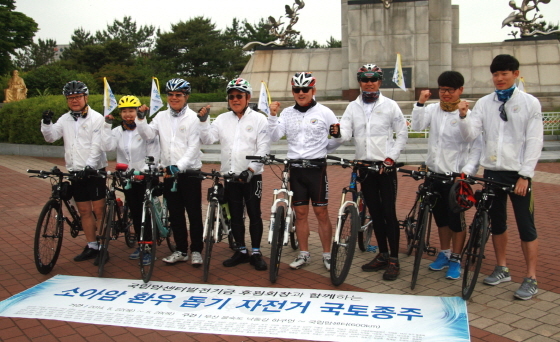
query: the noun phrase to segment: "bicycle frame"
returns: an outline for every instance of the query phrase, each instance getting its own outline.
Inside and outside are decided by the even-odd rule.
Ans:
[[[292,203],[293,191],[288,189],[289,179],[289,163],[286,159],[284,162],[283,160],[284,167],[282,174],[282,184],[280,189],[274,189],[273,194],[273,202],[271,207],[270,226],[268,237],[268,243],[271,244],[273,238],[275,215],[278,206],[286,206],[285,233],[283,237],[283,245],[285,246],[288,244],[289,232],[294,213],[292,207]]]

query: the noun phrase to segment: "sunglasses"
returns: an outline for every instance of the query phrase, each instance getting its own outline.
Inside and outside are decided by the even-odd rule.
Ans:
[[[365,83],[371,82],[374,83],[378,81],[380,79],[376,77],[368,78],[370,77],[362,77],[361,79],[360,77],[360,82]]]
[[[508,120],[507,115],[505,109],[505,103],[502,103],[499,108],[500,113],[500,117],[503,121],[507,122]]]
[[[307,94],[312,88],[313,87],[305,87],[301,88],[292,88],[293,93],[298,93],[302,92]]]
[[[86,95],[80,95],[76,96],[68,97],[66,98],[68,102],[75,101],[73,100],[78,100],[85,96]]]
[[[240,100],[245,97],[245,94],[231,94],[227,96],[228,100],[232,100],[236,99]]]
[[[185,96],[185,94],[179,93],[175,94],[171,93],[169,93],[168,92],[167,97],[175,97],[179,98]]]

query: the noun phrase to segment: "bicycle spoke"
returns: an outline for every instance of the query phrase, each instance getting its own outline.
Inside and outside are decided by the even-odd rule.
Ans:
[[[55,265],[59,255],[61,247],[63,235],[63,224],[62,217],[58,217],[63,213],[60,209],[60,203],[53,199],[47,202],[40,213],[36,228],[34,243],[34,257],[37,270],[42,274],[47,274],[52,270]]]
[[[340,227],[340,231],[338,235],[339,242],[333,242],[331,257],[331,264],[330,275],[333,285],[337,286],[343,283],[349,272],[352,262],[355,250],[357,239],[358,230],[360,229],[360,222],[359,215],[356,208],[353,206],[347,206],[344,211],[344,215],[341,218]]]

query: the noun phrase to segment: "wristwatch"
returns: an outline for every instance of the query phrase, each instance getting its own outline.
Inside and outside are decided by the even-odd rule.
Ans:
[[[520,175],[520,179],[521,178],[525,180],[529,180],[530,182],[531,178],[531,177],[524,176]]]

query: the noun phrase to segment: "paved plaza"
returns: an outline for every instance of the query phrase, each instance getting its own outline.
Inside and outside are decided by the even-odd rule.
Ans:
[[[540,243],[538,271],[539,294],[529,301],[514,300],[513,294],[522,280],[525,271],[523,258],[511,207],[508,214],[511,229],[508,259],[513,281],[492,287],[483,284],[479,281],[493,270],[495,260],[492,245],[488,244],[488,252],[478,284],[468,305],[469,322],[472,341],[560,341],[560,263],[557,256],[557,248],[560,244],[558,225],[560,216],[560,163],[539,163],[533,185],[536,204],[536,221]],[[50,169],[53,165],[64,166],[63,159],[0,155],[0,229],[3,233],[0,251],[0,301],[10,297],[58,274],[96,277],[98,269],[89,261],[78,263],[71,260],[84,248],[84,236],[73,239],[65,233],[61,256],[50,275],[42,275],[37,272],[33,259],[33,239],[37,217],[49,194],[49,181],[27,177],[26,169]],[[209,284],[289,288],[321,289],[347,291],[365,291],[378,293],[437,296],[460,296],[461,281],[446,280],[443,272],[431,272],[427,267],[432,258],[425,256],[415,291],[409,290],[413,258],[401,253],[401,275],[395,282],[382,281],[382,273],[363,273],[359,267],[374,257],[373,253],[357,251],[351,271],[345,283],[338,287],[333,286],[321,260],[321,250],[315,220],[311,220],[310,250],[312,257],[311,265],[296,271],[290,270],[288,264],[297,253],[285,247],[278,281],[273,286],[268,279],[268,272],[258,272],[247,263],[231,268],[224,268],[220,263],[232,254],[225,243],[215,245],[209,279]],[[282,339],[191,333],[75,323],[52,320],[2,318],[0,320],[0,341],[258,341],[287,341]],[[151,280],[186,283],[202,283],[202,270],[191,267],[190,263],[166,266],[160,259],[168,253],[163,246],[158,249],[158,260]],[[130,251],[122,238],[110,244],[111,261],[106,265],[105,276],[110,278],[139,279],[139,271],[136,262],[128,259]],[[334,226],[342,186],[349,184],[349,170],[336,166],[328,166],[331,202],[330,214]],[[397,208],[398,219],[403,219],[412,205],[418,183],[410,178],[399,177]],[[265,168],[264,182],[263,215],[267,231],[272,189],[279,186],[280,169],[274,166]],[[262,249],[267,261],[270,251],[264,232]],[[208,171],[219,166],[205,163],[202,170]],[[434,231],[430,240],[434,246],[439,244]],[[203,193],[210,184],[204,181]],[[401,238],[401,252],[405,251]]]

